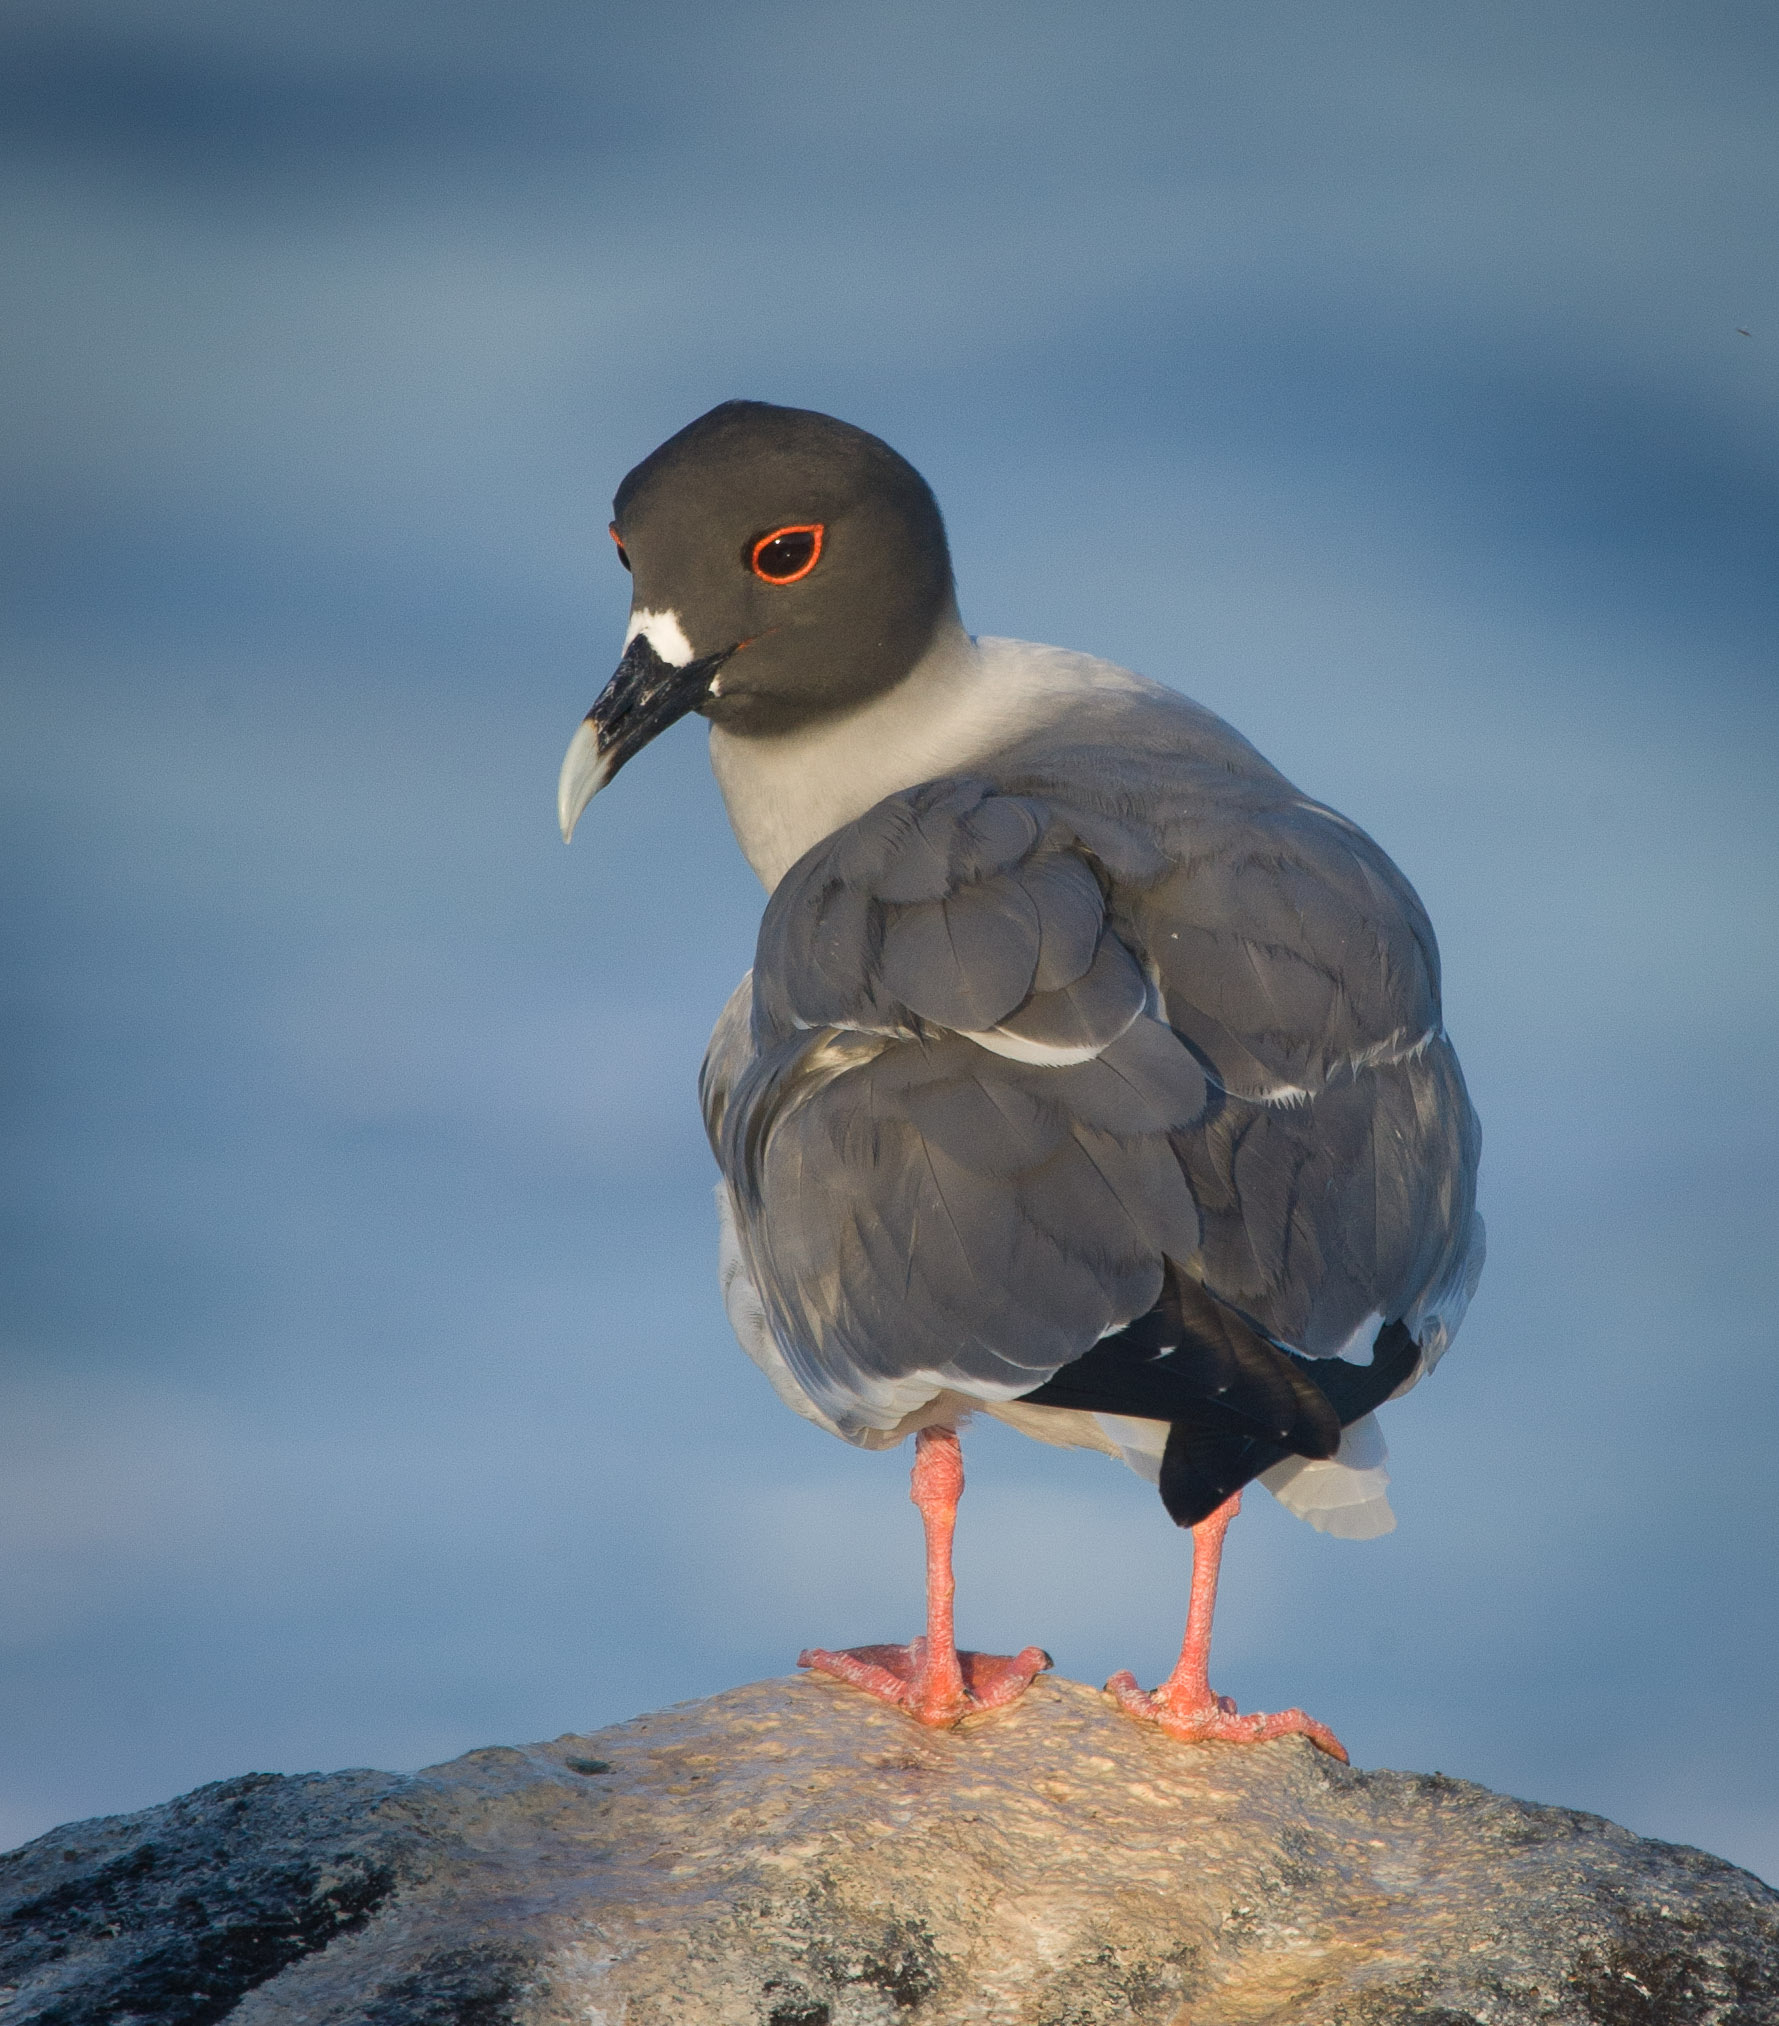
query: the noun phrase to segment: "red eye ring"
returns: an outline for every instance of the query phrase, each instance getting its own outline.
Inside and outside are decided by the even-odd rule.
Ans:
[[[813,571],[821,556],[825,532],[825,524],[789,524],[772,530],[751,542],[747,558],[750,569],[762,581],[777,586],[788,585],[805,577]],[[767,558],[763,552],[780,541],[790,544],[790,553],[783,558]],[[793,563],[789,569],[776,570],[770,565],[781,560]],[[810,537],[807,555],[802,554],[803,544],[791,538]]]

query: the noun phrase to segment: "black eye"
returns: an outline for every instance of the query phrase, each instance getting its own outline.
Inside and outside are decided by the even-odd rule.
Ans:
[[[813,570],[821,554],[825,529],[822,524],[805,524],[778,528],[752,542],[747,553],[747,561],[754,574],[767,583],[782,585],[797,581]]]
[[[608,532],[616,548],[619,561],[627,572],[632,569],[626,549],[618,533],[615,522],[608,526]]]

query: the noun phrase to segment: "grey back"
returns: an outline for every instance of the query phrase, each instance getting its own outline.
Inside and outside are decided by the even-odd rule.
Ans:
[[[999,1401],[1034,1389],[1113,1328],[1150,1310],[1169,1261],[1280,1343],[1318,1357],[1340,1350],[1370,1318],[1408,1321],[1429,1359],[1441,1349],[1481,1262],[1473,1192],[1481,1136],[1440,1021],[1438,951],[1420,901],[1383,852],[1354,825],[1303,798],[1221,721],[1178,698],[1138,691],[1088,696],[1068,718],[960,776],[894,794],[804,855],[773,892],[760,931],[749,1016],[720,1025],[702,1079],[707,1128],[733,1200],[748,1270],[795,1377],[843,1433],[887,1428],[942,1388]]]

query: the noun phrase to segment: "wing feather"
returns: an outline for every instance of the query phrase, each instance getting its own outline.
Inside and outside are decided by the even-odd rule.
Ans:
[[[1473,1204],[1477,1127],[1439,1020],[1437,948],[1413,889],[1363,832],[1297,794],[1224,729],[1201,755],[1146,701],[1141,725],[1071,749],[1009,750],[989,777],[950,777],[893,796],[813,849],[779,881],[762,923],[752,987],[726,1010],[706,1065],[705,1117],[735,1205],[738,1239],[776,1345],[820,1412],[854,1440],[870,1440],[942,1390],[1007,1401],[1076,1364],[1105,1332],[1133,1327],[1183,1277],[1267,1343],[1320,1357],[1344,1346],[1367,1316],[1405,1317],[1432,1355],[1454,1328],[1481,1255]],[[1282,1350],[1240,1360],[1257,1442],[1328,1440]]]

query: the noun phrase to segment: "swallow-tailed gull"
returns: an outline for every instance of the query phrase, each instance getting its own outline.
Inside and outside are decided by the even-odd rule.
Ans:
[[[621,664],[568,747],[558,786],[563,836],[621,765],[686,712],[709,719],[712,765],[740,846],[769,894],[752,967],[716,1023],[700,1084],[718,1168],[722,1289],[739,1341],[794,1412],[857,1445],[877,1449],[916,1436],[911,1491],[928,1535],[925,1639],[800,1657],[934,1725],[1014,1700],[1049,1657],[959,1652],[953,1640],[951,1538],[963,1476],[956,1427],[981,1410],[1044,1442],[1099,1448],[1146,1475],[1195,1544],[1187,1632],[1177,1669],[1151,1694],[1122,1672],[1107,1685],[1126,1710],[1181,1737],[1254,1740],[1296,1731],[1344,1757],[1332,1733],[1299,1711],[1243,1716],[1208,1687],[1207,1656],[1222,1537],[1252,1479],[1322,1531],[1363,1538],[1392,1526],[1375,1408],[1429,1371],[1455,1333],[1483,1263],[1474,1192],[1480,1132],[1442,1022],[1436,940],[1415,891],[1355,824],[1300,793],[1225,722],[1171,689],[1084,654],[964,631],[939,507],[922,476],[878,438],[818,413],[735,400],[690,423],[629,473],[616,494],[611,532],[634,589]]]

